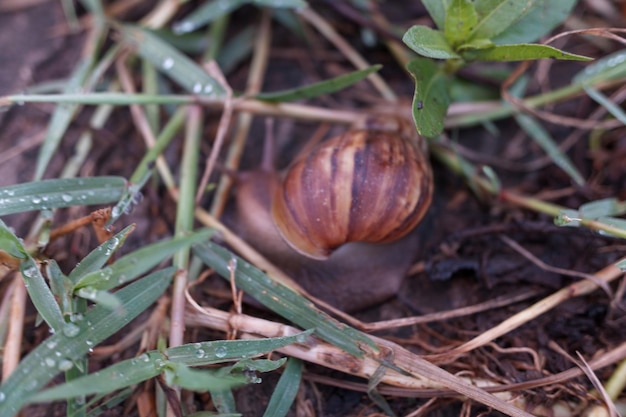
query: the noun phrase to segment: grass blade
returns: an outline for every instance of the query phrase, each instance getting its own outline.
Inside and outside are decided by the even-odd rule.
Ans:
[[[175,81],[182,87],[191,93],[198,94],[220,96],[224,95],[223,89],[215,79],[207,74],[199,65],[154,34],[137,26],[124,25],[118,27],[124,43],[136,48],[138,54],[143,58],[149,61],[163,73]]]
[[[230,273],[228,266],[231,260],[236,260],[237,266],[235,273],[236,285],[264,305],[273,311],[305,329],[315,329],[315,333],[321,338],[355,356],[363,356],[359,344],[363,343],[376,348],[372,340],[364,334],[350,327],[340,323],[321,311],[315,309],[309,301],[289,288],[273,280],[256,268],[213,242],[207,242],[202,244],[194,246],[194,252],[204,263],[213,268],[225,279],[229,279]]]
[[[81,205],[95,205],[111,203],[119,200],[126,193],[127,183],[123,177],[104,176],[102,177],[76,178],[52,179],[19,184],[0,188],[0,215],[36,210],[43,210]]]
[[[341,90],[365,78],[370,74],[379,70],[383,65],[374,65],[365,69],[356,71],[327,80],[302,87],[277,92],[267,93],[262,93],[255,96],[256,99],[272,102],[283,102],[314,98]]]
[[[295,358],[289,358],[286,367],[271,397],[268,405],[264,413],[263,417],[281,417],[286,416],[290,408],[294,401],[298,391],[302,375],[302,361]]]
[[[77,290],[84,287],[89,287],[99,290],[110,290],[117,286],[125,283],[144,273],[157,265],[180,249],[209,239],[213,231],[204,229],[186,236],[162,241],[144,247],[121,258],[111,265],[101,270],[94,271],[83,276],[76,284],[74,289]]]
[[[83,320],[74,324],[77,328],[77,332],[69,334],[62,332],[58,332],[30,352],[0,387],[0,417],[12,417],[30,400],[36,392],[44,386],[56,375],[64,370],[64,363],[68,361],[70,366],[73,359],[82,357],[93,347],[116,332],[149,307],[168,287],[174,272],[174,268],[169,268],[154,273],[122,289],[115,294],[124,308],[112,311],[97,305],[86,313]]]

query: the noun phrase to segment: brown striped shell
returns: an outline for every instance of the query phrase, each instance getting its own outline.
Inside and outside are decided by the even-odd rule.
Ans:
[[[397,132],[371,129],[350,130],[319,145],[311,152],[298,158],[287,171],[273,198],[272,217],[283,238],[297,251],[312,258],[325,259],[337,248],[345,243],[354,242],[387,243],[396,240],[409,233],[424,216],[431,202],[433,187],[432,170],[422,144]]]

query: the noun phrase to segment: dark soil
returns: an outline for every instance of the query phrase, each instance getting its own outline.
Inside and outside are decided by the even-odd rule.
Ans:
[[[624,256],[624,242],[583,229],[555,227],[551,218],[492,200],[477,198],[462,180],[435,161],[436,197],[426,222],[420,226],[422,243],[415,260],[423,262],[423,270],[407,278],[395,298],[355,314],[365,322],[440,312],[528,292],[526,300],[472,315],[379,333],[426,356],[459,345],[579,278],[545,270],[505,243],[502,236],[512,239],[547,265],[592,274]],[[451,372],[468,372],[481,377],[497,376],[499,383],[518,383],[550,375],[575,367],[554,345],[576,358],[577,351],[589,360],[626,342],[623,324],[626,318],[622,284],[613,286],[615,299],[600,290],[568,301],[497,340],[498,348],[488,345],[443,366]],[[68,34],[60,3],[49,1],[36,6],[0,12],[0,95],[18,92],[38,83],[66,77],[79,59],[84,33]],[[532,195],[572,187],[569,178],[551,162],[537,169],[530,164],[545,155],[510,119],[497,123],[497,136],[480,127],[448,132],[475,153],[474,162],[493,166],[505,188]],[[585,135],[568,152],[589,183],[584,189],[573,189],[552,201],[573,209],[588,201],[611,197],[626,198],[626,129],[600,132],[600,147],[591,152]],[[319,35],[312,33],[313,48],[327,53],[319,60],[287,28],[275,23],[271,58],[263,90],[273,91],[309,83],[350,71],[352,66]],[[23,105],[0,113],[0,187],[32,180],[39,140],[48,122],[52,105]],[[80,175],[130,175],[145,150],[126,108],[119,108],[104,129],[97,132],[94,148]],[[172,234],[175,206],[163,188],[148,184],[142,202],[122,223],[138,225],[124,249],[128,251]],[[352,416],[375,415],[380,412],[365,393],[313,382],[305,377],[298,408],[319,416]],[[409,99],[413,91],[413,80],[397,65],[384,47],[363,45],[361,28],[326,1],[316,7],[371,63],[385,64],[381,74],[399,94]],[[584,375],[549,387],[521,391],[530,403],[547,405],[562,400],[591,401],[592,384]],[[98,243],[90,231],[84,230],[56,241],[45,250],[67,270]],[[266,375],[263,383],[238,390],[239,411],[245,416],[261,415],[278,375]],[[338,109],[363,107],[376,95],[368,83],[360,83],[344,92],[316,100],[312,103]],[[86,108],[72,124],[46,175],[55,178],[73,151],[73,147],[91,112]],[[427,17],[419,1],[411,7],[386,1],[381,7],[389,19],[404,26]],[[310,137],[317,125],[279,119],[275,127],[279,144],[287,143],[291,137]],[[264,119],[257,116],[243,166],[256,167],[264,129]],[[596,106],[589,98],[579,98],[555,109],[560,114],[584,119]],[[460,416],[461,401],[441,397],[423,416]],[[549,85],[558,85],[581,69],[581,63],[555,63],[550,73]],[[403,416],[427,401],[423,398],[404,398],[392,395],[387,397],[394,412]],[[579,38],[572,38],[563,49],[596,57],[609,53]],[[233,35],[257,19],[256,9],[244,8],[231,18]],[[247,61],[226,74],[234,90],[242,91],[249,69]],[[25,237],[33,214],[9,216],[3,219]],[[88,207],[60,211],[55,219],[56,224],[90,213]],[[28,416],[63,415],[63,407],[32,406]],[[332,376],[338,382],[355,379],[308,364],[307,374]],[[45,337],[45,331],[28,327],[26,332],[25,350]],[[558,141],[570,134],[573,128],[545,124]],[[190,341],[224,337],[207,331],[190,330]],[[209,409],[210,397],[198,395],[188,400],[200,410]],[[279,162],[282,167],[297,150],[283,144]],[[214,132],[220,115],[207,111],[207,132]],[[130,402],[110,415],[139,415]],[[474,404],[467,415],[500,416]],[[607,381],[615,367],[608,367],[595,371],[600,381]],[[593,12],[580,5],[575,16],[599,19]],[[168,159],[178,159],[181,140],[168,149]],[[205,303],[225,306],[226,300],[212,300],[198,290]],[[535,369],[530,351],[540,358],[541,368]],[[135,350],[130,349],[117,358],[132,356]],[[268,315],[251,307],[249,311]],[[213,285],[224,286],[217,278]]]

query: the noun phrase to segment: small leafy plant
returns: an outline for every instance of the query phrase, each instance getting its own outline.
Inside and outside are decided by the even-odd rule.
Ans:
[[[548,58],[570,60],[589,60],[590,58],[565,52],[549,46],[531,43],[549,32],[566,18],[577,0],[550,1],[546,0],[519,1],[515,0],[423,0],[424,5],[439,29],[435,29],[425,26],[413,26],[404,35],[403,42],[423,58],[416,58],[409,63],[408,70],[415,77],[416,87],[413,105],[413,113],[419,133],[427,137],[434,137],[442,132],[446,113],[450,102],[450,77],[463,67],[475,61],[518,61]],[[433,60],[445,60],[441,64]]]

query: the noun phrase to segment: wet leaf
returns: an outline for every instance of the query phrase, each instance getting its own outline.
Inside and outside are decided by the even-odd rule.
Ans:
[[[407,30],[402,39],[404,43],[417,53],[425,57],[437,59],[455,59],[460,58],[448,43],[444,34],[442,31],[432,29],[425,26],[413,26]]]
[[[578,73],[573,79],[573,83],[588,85],[592,85],[598,82],[618,79],[626,76],[626,50],[622,50],[597,60]]]
[[[0,188],[0,215],[36,210],[43,210],[80,205],[95,205],[111,203],[119,200],[126,190],[127,186],[126,180],[121,177],[101,177],[52,179],[14,185]]]
[[[441,72],[439,66],[431,60],[420,58],[416,58],[409,63],[407,68],[409,72],[415,79],[415,92],[413,100],[413,115],[417,130],[422,135],[426,137],[434,137],[438,135],[443,131],[445,118],[450,101],[449,90],[449,81],[447,76]]]

